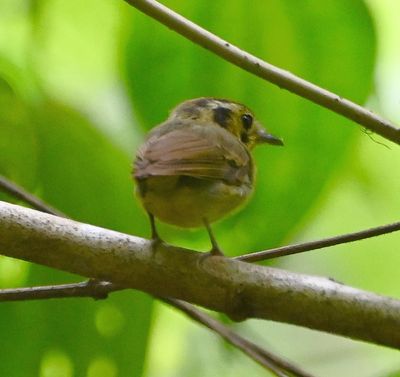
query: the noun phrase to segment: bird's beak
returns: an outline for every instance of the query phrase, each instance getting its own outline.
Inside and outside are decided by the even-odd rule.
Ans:
[[[272,144],[270,145],[282,146],[284,145],[283,140],[273,135],[268,133],[265,129],[261,128],[257,130],[257,135],[256,142],[260,144],[265,143]]]

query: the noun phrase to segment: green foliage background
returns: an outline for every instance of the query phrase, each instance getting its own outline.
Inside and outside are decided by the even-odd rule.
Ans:
[[[3,0],[0,6],[0,172],[78,220],[142,236],[148,235],[148,221],[133,196],[133,184],[130,179],[131,161],[136,147],[147,130],[165,118],[169,110],[182,100],[203,95],[230,98],[247,104],[270,131],[285,138],[285,149],[261,148],[255,152],[258,169],[257,191],[249,205],[239,213],[215,225],[215,232],[224,250],[231,255],[267,248],[297,239],[315,237],[379,224],[373,220],[387,221],[393,205],[379,206],[372,198],[380,164],[374,159],[372,169],[366,155],[393,158],[348,121],[256,78],[198,47],[123,3],[107,0],[65,1],[57,0]],[[140,293],[115,293],[104,302],[76,299],[0,304],[0,375],[11,376],[215,376],[264,375],[260,368],[174,313],[155,305],[149,297]],[[374,26],[366,5],[361,0],[297,1],[185,1],[169,0],[165,4],[222,37],[260,57],[354,101],[364,103],[372,93],[377,44]],[[334,355],[347,341],[331,342],[332,337],[286,326],[254,322],[236,326],[261,344],[268,344],[324,377],[338,368],[349,371],[348,355]],[[309,273],[325,274],[365,288],[400,296],[393,286],[394,271],[384,275],[383,282],[377,283],[376,274],[364,275],[360,267],[371,261],[360,252],[356,260],[340,257],[337,250],[284,259],[284,266]],[[79,281],[78,277],[2,257],[0,261],[0,285],[8,287]],[[170,242],[203,250],[209,247],[204,231],[185,232],[162,225],[161,233]],[[379,349],[376,365],[394,366],[392,353]],[[379,347],[362,345],[353,349],[355,355],[366,355]],[[328,361],[320,353],[319,342],[327,344]],[[369,202],[380,208],[376,213],[367,206]],[[1,194],[0,200],[14,200]],[[307,347],[296,346],[300,339]],[[312,360],[314,352],[322,356]]]

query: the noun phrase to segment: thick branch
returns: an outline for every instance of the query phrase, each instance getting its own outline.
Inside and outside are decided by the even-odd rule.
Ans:
[[[400,348],[400,301],[380,296],[336,283],[328,279],[303,275],[272,268],[254,265],[221,257],[211,257],[205,258],[203,254],[162,244],[153,251],[151,241],[57,217],[30,209],[0,202],[0,250],[3,254],[89,277],[113,282],[126,287],[142,290],[157,296],[170,297],[192,302],[217,311],[223,312],[238,320],[250,317],[268,319],[299,325],[389,346]]]
[[[211,33],[154,0],[125,0],[126,2],[195,43],[211,51],[222,58],[238,66],[247,71],[276,85],[346,117],[391,141],[400,144],[400,130],[387,120],[356,104],[329,91],[296,76],[287,71],[274,66],[244,51]]]

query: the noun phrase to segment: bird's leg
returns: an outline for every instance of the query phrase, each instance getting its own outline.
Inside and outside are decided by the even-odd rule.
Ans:
[[[149,212],[148,212],[151,228],[151,238],[154,244],[157,244],[163,242],[158,233],[156,227],[154,215]]]
[[[215,256],[222,256],[224,255],[220,248],[219,247],[217,242],[215,238],[211,228],[206,218],[204,218],[203,221],[209,235],[210,240],[212,245],[212,247],[209,253],[210,255]]]

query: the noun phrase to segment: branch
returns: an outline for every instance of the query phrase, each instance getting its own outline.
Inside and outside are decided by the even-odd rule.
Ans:
[[[229,343],[238,348],[243,350],[246,354],[256,361],[259,360],[259,363],[267,361],[269,365],[269,369],[279,373],[279,368],[285,371],[287,371],[296,376],[311,377],[311,375],[286,360],[279,357],[265,350],[253,343],[243,338],[213,318],[198,310],[191,305],[182,301],[173,299],[160,299],[163,301],[178,308],[197,322],[201,323],[218,334]]]
[[[353,242],[386,234],[400,230],[400,222],[395,222],[397,223],[388,224],[360,231],[318,240],[306,242],[298,244],[284,246],[258,252],[251,253],[234,257],[234,259],[249,262],[255,262],[300,253],[307,251],[319,249],[341,244]]]
[[[69,298],[73,297],[77,298],[90,297],[96,299],[103,299],[107,298],[108,294],[112,292],[121,290],[125,288],[109,282],[88,280],[80,283],[64,284],[45,286],[26,287],[22,288],[0,289],[0,302],[34,300],[38,300],[60,298]]]
[[[224,313],[237,320],[248,318],[261,318],[294,324],[388,346],[400,348],[400,301],[342,285],[324,278],[308,276],[272,268],[249,264],[223,257],[207,257],[203,254],[162,244],[155,249],[151,241],[58,217],[6,203],[0,201],[0,249],[3,254],[88,277],[112,282],[124,287],[138,289],[157,296],[170,297],[191,302]]]
[[[289,72],[274,66],[244,51],[211,33],[154,0],[124,0],[129,4],[195,43],[209,50],[215,54],[241,68],[257,76],[278,86],[348,118],[370,130],[395,143],[400,145],[400,130],[387,120],[356,104],[331,92],[294,75]]]

